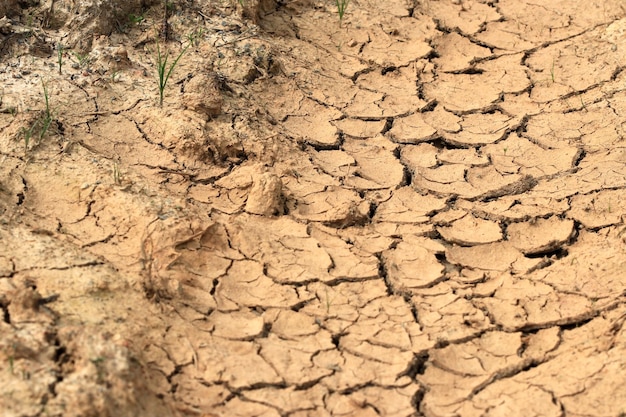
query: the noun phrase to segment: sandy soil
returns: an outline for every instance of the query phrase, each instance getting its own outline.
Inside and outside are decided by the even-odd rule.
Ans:
[[[92,0],[42,2],[4,1],[0,6],[0,33],[0,415],[5,416],[623,416],[626,412],[626,136],[626,12],[622,1],[438,0],[352,0],[341,23],[332,0],[245,0],[244,4],[204,0],[103,2]],[[159,106],[157,47],[168,58],[166,71],[186,46],[165,87],[163,106]]]

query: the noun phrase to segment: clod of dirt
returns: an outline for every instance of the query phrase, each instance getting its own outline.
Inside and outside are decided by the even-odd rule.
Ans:
[[[256,214],[268,216],[271,215],[283,214],[283,209],[284,199],[282,193],[282,181],[275,173],[265,172],[254,176],[253,184],[248,195],[245,207],[245,211],[252,214]]]
[[[453,246],[446,251],[446,258],[451,262],[466,267],[474,269],[478,269],[500,271],[505,271],[510,269],[514,271],[524,272],[536,266],[540,261],[536,259],[528,259],[517,249],[510,242],[496,242],[469,247]]]
[[[216,73],[198,72],[185,84],[185,92],[183,95],[183,105],[189,109],[200,113],[208,117],[211,117],[220,114],[222,105],[222,98]]]
[[[502,239],[502,232],[499,224],[491,221],[477,218],[469,214],[456,221],[450,226],[441,227],[437,228],[438,231],[446,241],[464,246],[470,246],[480,244],[495,242]]]

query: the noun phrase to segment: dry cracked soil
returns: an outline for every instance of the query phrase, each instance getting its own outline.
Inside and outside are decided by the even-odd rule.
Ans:
[[[626,10],[622,0],[352,0],[340,21],[334,0],[171,1],[9,0],[0,3],[0,409],[1,416],[284,416],[626,416]],[[159,63],[164,72],[164,101],[159,105]]]

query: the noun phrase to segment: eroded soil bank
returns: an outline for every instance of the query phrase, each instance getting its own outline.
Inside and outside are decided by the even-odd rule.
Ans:
[[[0,147],[0,406],[3,416],[615,416],[626,414],[626,140],[626,14],[622,1],[352,0],[340,24],[332,0],[245,0],[243,4],[204,0],[107,2],[5,2],[0,7]],[[160,106],[157,72],[159,51],[166,72],[184,50],[164,89],[164,103]]]

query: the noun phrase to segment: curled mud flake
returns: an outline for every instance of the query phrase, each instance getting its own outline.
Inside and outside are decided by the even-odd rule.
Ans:
[[[326,60],[317,59],[310,63],[312,71],[300,72],[295,75],[297,84],[303,94],[318,104],[329,109],[341,109],[351,103],[357,91],[352,80],[356,78],[355,74],[359,74],[368,69],[368,67],[356,59],[345,55],[326,54],[319,49],[310,50],[311,55],[325,55]],[[320,108],[310,103],[303,102],[291,115],[302,115],[302,110],[308,109],[310,114],[314,114],[309,111]],[[319,69],[312,69],[318,67]]]
[[[429,124],[425,122],[422,113],[415,113],[406,117],[396,118],[394,120],[393,126],[389,131],[389,137],[395,142],[405,144],[415,144],[432,140],[438,136],[438,131]]]
[[[200,410],[209,410],[221,405],[231,396],[231,391],[225,386],[221,384],[213,384],[212,381],[204,381],[197,379],[197,372],[188,373],[189,367],[185,367],[171,378],[172,385],[177,387],[174,393],[175,400],[180,402],[177,408],[182,411],[190,408],[189,412],[194,413]],[[203,414],[203,416],[210,417],[214,416],[210,414]]]
[[[456,221],[450,226],[441,227],[437,228],[438,231],[446,241],[463,246],[470,246],[487,243],[496,242],[502,239],[502,232],[499,224],[495,222],[478,218],[468,214],[461,219]]]
[[[527,31],[532,30],[528,24],[523,24],[519,22],[511,20],[488,22],[485,26],[484,30],[474,35],[476,39],[486,45],[508,52],[520,52],[529,50],[541,44],[541,40],[537,39],[535,34],[533,41],[528,40]]]
[[[302,312],[283,309],[270,309],[264,313],[264,320],[271,325],[271,331],[282,339],[296,339],[302,336],[309,336],[314,334],[319,331],[320,327],[316,322],[315,318]]]
[[[288,116],[283,125],[290,134],[310,144],[315,148],[324,149],[335,148],[339,146],[340,140],[338,129],[330,121],[337,119],[342,115],[339,111],[329,107],[320,105],[310,100],[306,100],[296,114]]]
[[[465,147],[484,145],[496,142],[502,139],[508,135],[510,130],[520,123],[519,117],[512,117],[499,112],[482,114],[470,114],[462,116],[461,129],[458,133],[443,133],[444,139],[454,145]]]
[[[557,290],[563,292],[583,295],[590,298],[595,308],[600,309],[615,302],[626,289],[626,281],[623,277],[623,272],[626,262],[623,258],[622,243],[614,236],[607,236],[582,230],[575,243],[568,247],[568,256],[543,269],[535,271],[530,277],[534,280],[549,284]],[[571,279],[571,272],[574,267],[576,279]]]
[[[251,340],[263,333],[264,329],[264,320],[259,314],[247,309],[231,312],[227,312],[213,311],[206,319],[208,326],[213,328],[212,335],[232,340]]]
[[[345,152],[340,150],[329,150],[327,151],[312,151],[312,156],[315,163],[318,166],[325,172],[336,177],[345,177],[351,175],[355,170],[354,166],[357,164],[354,158]]]
[[[343,133],[352,137],[364,139],[374,137],[382,133],[387,123],[385,119],[369,121],[353,118],[346,118],[331,122]]]
[[[310,228],[310,232],[311,237],[317,240],[319,244],[329,255],[332,260],[332,265],[328,272],[334,277],[339,280],[373,279],[379,276],[379,265],[378,258],[372,254],[364,253],[356,250],[349,244],[338,237],[323,231],[315,225]]]
[[[296,339],[285,340],[271,333],[265,338],[259,339],[257,343],[261,346],[260,354],[276,371],[287,384],[306,385],[332,374],[333,370],[316,364],[313,359],[319,352],[332,350],[336,348],[332,341],[331,334],[325,330],[321,330],[312,335],[300,337]]]
[[[622,203],[626,198],[626,191],[620,189],[618,190],[605,190],[584,195],[576,195],[572,197],[570,202],[571,208],[568,212],[567,216],[579,222],[588,229],[596,229],[619,224],[626,218],[626,209]]]
[[[333,393],[328,396],[327,402],[327,408],[331,415],[357,415],[366,417],[373,416],[407,416],[415,413],[415,408],[413,404],[413,400],[416,395],[421,389],[418,384],[412,383],[402,387],[386,387],[383,389],[376,387],[365,387],[347,395],[343,395],[339,393]]]
[[[505,369],[522,363],[522,358],[518,356],[518,352],[522,345],[520,333],[509,333],[493,331],[486,333],[477,340],[461,344],[453,344],[443,348],[433,350],[429,357],[433,365],[457,375],[478,376],[489,376]]]
[[[420,168],[435,168],[437,164],[439,149],[429,143],[421,143],[418,145],[413,146],[409,145],[401,147],[400,158],[401,163],[412,171],[416,171]]]
[[[460,209],[448,209],[448,210],[440,212],[435,215],[431,218],[432,222],[438,226],[447,227],[445,226],[450,226],[455,222],[467,216],[467,211]],[[457,204],[459,201],[457,199]]]
[[[414,294],[410,302],[415,306],[417,318],[423,332],[428,335],[430,346],[452,342],[479,335],[485,330],[493,327],[489,319],[483,311],[463,296],[453,293],[454,289],[446,282],[442,282],[431,287],[413,290]]]
[[[382,110],[387,117],[405,115],[419,110],[426,107],[427,103],[419,97],[417,86],[418,82],[415,70],[411,67],[402,67],[389,71],[374,71],[363,74],[356,82],[357,86],[367,91],[375,91],[383,94],[383,99],[376,103],[378,107]]]
[[[500,20],[502,16],[496,8],[484,3],[473,2],[471,3],[428,3],[427,7],[429,13],[433,16],[437,16],[439,26],[450,31],[456,28],[466,35],[472,35],[480,31],[483,25],[488,22],[492,22]]]
[[[427,190],[433,192],[437,195],[455,195],[464,198],[473,199],[477,198],[482,194],[481,190],[468,183],[466,179],[468,167],[460,164],[451,164],[449,165],[442,165],[435,168],[420,168],[415,171],[412,186],[418,191],[423,192]]]
[[[493,105],[500,101],[502,91],[498,84],[498,80],[494,80],[492,77],[485,74],[448,74],[444,73],[439,75],[437,80],[424,86],[423,90],[425,98],[437,100],[447,110],[456,113],[467,113],[487,110],[493,107]]]
[[[538,49],[525,61],[531,70],[529,73],[535,86],[530,96],[538,101],[548,102],[564,95],[563,93],[586,90],[600,83],[609,82],[612,78],[617,68],[623,67],[626,61],[620,54],[616,55],[612,43],[598,40],[605,27],[600,27],[594,30],[588,31],[579,37]],[[553,88],[559,84],[562,88]]]
[[[246,400],[264,404],[270,404],[280,411],[281,415],[289,414],[294,416],[317,415],[324,415],[321,411],[324,407],[328,393],[326,389],[317,383],[308,389],[300,389],[293,386],[282,388],[269,387],[243,391],[242,395]]]
[[[478,413],[491,402],[492,395],[486,395],[482,391],[503,390],[504,402],[515,409],[533,411],[532,415],[541,415],[538,409],[523,402],[522,389],[507,391],[511,388],[509,378],[517,378],[530,363],[545,360],[546,353],[555,348],[559,341],[557,327],[540,331],[524,342],[520,333],[507,333],[495,331],[485,333],[479,338],[460,344],[455,344],[431,351],[430,358],[433,366],[427,368],[423,376],[419,377],[420,382],[430,388],[425,395],[423,403],[430,405],[433,415],[462,409],[470,415],[482,415]],[[432,389],[440,384],[439,378],[454,387],[461,387],[465,388],[450,391],[448,396],[438,389]],[[546,343],[535,344],[534,339],[540,339]],[[521,350],[527,344],[531,344],[533,348]],[[499,397],[498,406],[502,406],[502,397]],[[516,386],[522,386],[518,378]]]
[[[471,401],[463,403],[461,407],[455,408],[454,411],[460,415],[471,417],[478,417],[487,413],[503,413],[509,415],[522,415],[530,417],[558,417],[563,415],[563,405],[549,390],[543,389],[541,385],[533,382],[522,382],[503,378],[491,383],[474,396]]]
[[[253,261],[236,261],[229,270],[227,275],[220,279],[214,295],[218,309],[225,311],[246,307],[270,307],[295,305],[301,301],[298,291],[291,287],[276,284],[270,278],[263,274],[263,265]]]
[[[499,171],[505,173],[519,173],[536,177],[540,177],[549,176],[565,172],[573,168],[580,153],[579,148],[573,147],[563,147],[559,149],[544,149],[524,138],[514,135],[510,135],[506,140],[498,142],[498,144],[485,146],[483,152],[488,155],[495,168]]]
[[[405,223],[409,224],[426,222],[431,214],[445,208],[447,200],[429,195],[423,195],[419,194],[409,187],[404,187],[394,191],[391,199],[380,204],[373,219],[376,222],[382,222]]]
[[[446,251],[446,258],[451,262],[466,267],[477,269],[497,271],[506,271],[510,269],[514,271],[524,272],[536,266],[542,260],[538,259],[528,259],[509,242],[496,242],[469,247],[453,246]]]
[[[464,183],[467,172],[467,167],[459,164],[453,164],[449,165],[444,165],[433,168],[421,168],[416,171],[416,176],[422,177],[427,181],[434,183],[445,185],[460,186],[458,183]]]
[[[475,187],[482,189],[482,193],[477,198],[484,200],[510,195],[516,195],[523,194],[534,188],[538,183],[536,179],[529,175],[517,175],[519,174],[504,175],[498,172],[493,166],[485,167],[478,167],[468,170],[467,181]]]
[[[442,105],[437,105],[434,109],[426,111],[426,110],[421,113],[423,120],[428,124],[434,128],[440,133],[447,132],[455,133],[460,131],[461,127],[460,123],[462,118],[447,110]]]
[[[529,197],[526,195],[521,199],[519,194],[512,196],[505,196],[494,200],[481,202],[481,201],[470,202],[458,201],[457,207],[472,211],[493,220],[516,222],[527,220],[529,218],[535,218],[546,217],[554,215],[560,215],[566,212],[569,207],[567,199],[558,200],[548,197]]]
[[[321,380],[321,384],[332,391],[342,391],[356,388],[376,382],[389,387],[399,387],[406,386],[410,381],[409,377],[404,377],[403,374],[409,366],[413,356],[411,353],[401,354],[384,358],[382,361],[378,358],[353,353],[347,350],[342,350],[339,354],[342,361],[336,371]],[[395,349],[388,352],[396,353]]]
[[[418,352],[432,347],[427,333],[423,332],[419,324],[415,322],[415,318],[410,304],[406,302],[402,296],[395,295],[385,299],[375,299],[366,304],[363,308],[359,309],[360,315],[354,323],[347,326],[341,341],[353,345],[365,342],[373,346],[398,349],[404,351]]]
[[[551,217],[547,219],[538,219],[532,222],[514,223],[508,226],[507,231],[507,238],[510,243],[524,254],[531,255],[553,252],[567,243],[574,233],[574,222],[571,220],[562,220],[557,217]]]
[[[320,192],[314,192],[298,200],[296,207],[290,207],[290,213],[297,219],[340,224],[353,216],[353,209],[361,205],[361,199],[356,192],[339,187],[331,186]]]
[[[514,282],[506,279],[501,287],[497,289],[492,298],[478,299],[477,304],[486,308],[495,322],[507,330],[526,328],[540,328],[571,323],[588,319],[594,315],[592,304],[586,296],[573,294],[555,292],[553,288],[543,283],[524,279]]]
[[[430,286],[442,279],[444,274],[445,268],[437,259],[433,252],[421,246],[417,246],[411,242],[406,242],[402,241],[395,249],[391,249],[383,252],[383,257],[388,277],[389,283],[394,291],[400,292],[409,290],[413,288],[418,288]]]
[[[198,362],[190,371],[194,373],[194,377],[209,384],[223,383],[232,389],[240,389],[260,384],[279,384],[284,382],[272,366],[259,353],[259,347],[256,343],[248,341],[234,341],[216,337],[204,336],[202,344],[197,349]]]
[[[425,37],[428,26],[425,22],[421,22],[425,24],[415,24],[410,20],[406,20],[407,26],[401,27],[396,36],[385,32],[382,25],[377,25],[371,26],[371,30],[369,34],[369,40],[362,49],[360,55],[364,60],[372,61],[381,66],[386,67],[392,66],[397,67],[406,67],[413,61],[425,57],[430,53],[432,49],[429,44],[425,41]]]
[[[481,71],[486,75],[498,80],[498,84],[504,94],[509,93],[514,96],[519,95],[531,87],[531,82],[527,73],[527,67],[522,64],[525,54],[520,54],[499,56],[497,59],[483,61],[476,65],[477,70]],[[530,114],[529,110],[532,109],[532,105],[520,111],[516,111],[510,114],[518,115],[522,117],[526,114]],[[520,119],[515,122],[519,123]],[[504,100],[507,101],[508,97]]]
[[[381,136],[364,141],[356,139],[348,139],[344,142],[343,149],[354,158],[357,164],[356,171],[360,177],[379,185],[374,188],[393,188],[401,185],[404,180],[404,168],[394,154],[398,146],[382,136]]]
[[[136,122],[122,115],[110,115],[109,117],[101,118],[90,124],[91,134],[86,135],[82,140],[85,145],[111,159],[121,157],[122,163],[130,165],[145,165],[153,167],[160,167],[174,170],[179,168],[174,162],[174,156],[167,150],[175,147],[175,142],[183,142],[177,135],[182,128],[174,124],[181,122],[169,117],[158,121],[153,117],[148,116],[140,131]],[[167,131],[169,133],[163,136],[163,131]]]
[[[315,294],[315,299],[307,303],[300,311],[311,316],[315,317],[319,320],[324,322],[324,327],[336,334],[343,332],[347,326],[357,321],[360,315],[360,310],[370,302],[375,299],[384,297],[387,293],[387,288],[382,280],[366,280],[352,282],[348,281],[342,282],[331,287],[319,282],[314,282],[307,285],[307,290]]]
[[[384,110],[377,104],[383,101],[385,97],[383,93],[362,89],[358,89],[352,100],[344,109],[345,114],[349,117],[363,119],[373,119],[377,120],[387,117],[394,117],[399,115],[383,111]]]
[[[275,417],[280,417],[281,415],[277,409],[267,405],[240,398],[239,396],[230,397],[226,403],[221,404],[211,409],[211,414],[206,415],[206,417],[221,416],[243,417],[252,416]]]
[[[487,48],[483,47],[471,42],[467,37],[462,36],[455,32],[445,34],[438,39],[434,40],[434,49],[439,57],[433,60],[437,65],[438,70],[444,72],[455,72],[465,70],[473,66],[474,61],[478,58],[483,58],[491,55],[491,51]]]
[[[461,164],[469,166],[487,166],[490,162],[489,158],[481,152],[480,154],[474,147],[469,149],[443,149],[437,156],[437,160],[444,163],[451,164]]]

